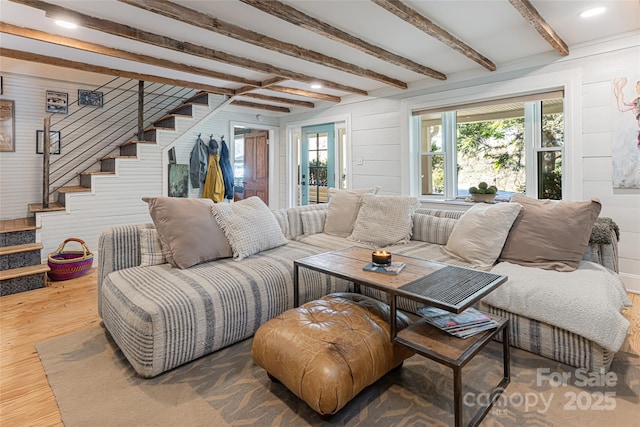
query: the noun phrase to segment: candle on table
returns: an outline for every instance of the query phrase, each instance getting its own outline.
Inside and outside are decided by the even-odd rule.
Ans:
[[[391,263],[391,253],[385,250],[377,250],[372,253],[372,261],[375,265],[382,266],[390,265]]]

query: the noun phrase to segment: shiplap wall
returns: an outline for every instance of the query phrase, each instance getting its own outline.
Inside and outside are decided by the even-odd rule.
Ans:
[[[600,215],[614,218],[621,230],[619,249],[621,274],[629,290],[640,293],[640,189],[614,190],[612,184],[612,115],[616,109],[611,83],[614,78],[626,76],[631,83],[627,87],[627,96],[633,95],[636,81],[640,80],[640,49],[635,35],[635,42],[626,40],[603,42],[603,46],[589,46],[569,57],[555,63],[532,69],[514,70],[504,74],[475,80],[478,85],[490,82],[508,81],[507,75],[511,78],[569,70],[580,70],[582,82],[582,105],[577,107],[582,113],[583,128],[580,134],[582,158],[582,199],[599,198],[604,206]],[[393,99],[377,99],[368,101],[346,103],[321,111],[286,117],[281,120],[283,128],[291,123],[304,122],[325,123],[327,118],[349,113],[352,119],[351,148],[352,189],[377,185],[381,186],[383,194],[401,194],[402,183],[409,181],[408,171],[403,166],[402,151],[404,144],[409,144],[409,140],[402,140],[400,102]],[[447,90],[474,87],[474,80],[461,80],[457,83],[454,76],[447,85]],[[441,208],[460,210],[467,207],[459,203],[439,203],[431,205]],[[285,151],[287,142],[284,136],[281,142],[281,154]],[[420,92],[414,91],[406,96],[417,96]],[[438,93],[438,89],[430,89],[427,93]]]
[[[43,243],[42,260],[68,237],[76,237],[85,241],[91,250],[96,250],[99,233],[106,228],[117,225],[150,222],[147,205],[140,199],[145,196],[161,196],[167,194],[168,148],[176,146],[177,163],[188,164],[191,150],[199,132],[207,142],[211,133],[219,141],[222,134],[227,142],[233,141],[229,134],[232,123],[254,124],[258,127],[278,127],[277,119],[263,115],[260,122],[255,114],[238,111],[228,107],[217,112],[215,108],[224,102],[224,97],[210,95],[210,107],[194,106],[194,118],[177,117],[175,131],[159,130],[157,144],[139,144],[137,159],[118,159],[115,176],[93,176],[92,193],[73,193],[67,195],[67,211],[38,214],[36,219],[41,227],[37,234],[37,240]],[[14,100],[16,105],[16,152],[0,152],[0,219],[26,218],[28,204],[41,202],[42,156],[35,153],[35,131],[42,128],[42,121],[45,114],[45,90],[68,92],[70,101],[76,98],[78,88],[95,87],[111,79],[86,73],[67,73],[63,70],[52,67],[38,68],[38,73],[29,74],[20,63],[17,67],[25,74],[5,71],[3,62],[3,99]],[[200,190],[190,189],[190,197],[199,197]],[[75,77],[77,81],[64,81],[66,75]],[[58,79],[46,76],[58,75]]]
[[[52,79],[34,79],[25,75],[8,73],[3,70],[3,93],[0,97],[7,100],[13,100],[15,104],[15,152],[0,152],[0,219],[8,219],[27,216],[27,204],[41,202],[42,196],[42,155],[36,153],[36,130],[43,130],[43,119],[47,114],[45,110],[46,102],[45,95],[47,90],[52,90],[69,93],[69,101],[76,99],[77,90],[86,86],[75,83]],[[62,137],[64,151],[64,133]],[[53,161],[57,156],[51,156]]]
[[[36,130],[42,130],[44,117],[48,115],[45,111],[47,89],[68,94],[68,114],[54,114],[51,118],[51,130],[61,132],[61,155],[51,155],[50,184],[52,189],[64,185],[79,185],[79,178],[67,183],[78,171],[100,171],[100,165],[95,163],[95,159],[110,154],[117,154],[117,146],[134,136],[131,129],[137,125],[137,82],[127,83],[127,79],[119,79],[97,90],[104,93],[104,108],[80,107],[76,104],[78,89],[92,89],[111,81],[112,77],[100,76],[90,81],[72,82],[50,78],[38,78],[23,74],[3,72],[3,99],[13,100],[15,104],[15,152],[1,152],[0,157],[0,219],[9,219],[27,216],[27,204],[42,202],[42,155],[36,153]],[[166,110],[169,103],[177,103],[181,99],[170,95],[181,88],[159,88],[160,85],[146,83],[146,90],[161,92],[147,94],[146,107],[153,108],[156,115]],[[115,103],[123,103],[115,108],[110,107]]]

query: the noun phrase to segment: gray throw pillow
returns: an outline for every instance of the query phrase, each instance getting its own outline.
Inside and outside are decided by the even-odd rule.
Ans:
[[[520,203],[524,208],[514,223],[502,250],[499,260],[521,265],[559,271],[572,271],[577,268],[587,248],[592,228],[601,210],[601,205],[598,199],[583,201],[561,201],[539,200],[520,195],[513,195],[510,201]]]
[[[231,248],[224,234],[211,214],[212,199],[204,199],[163,197],[151,198],[146,197],[142,200],[148,203],[150,215],[157,230],[168,262],[173,266],[183,269],[204,262],[232,256]]]

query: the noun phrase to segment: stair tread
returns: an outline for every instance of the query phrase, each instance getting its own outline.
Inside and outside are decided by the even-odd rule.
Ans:
[[[12,254],[17,253],[28,252],[37,250],[41,250],[43,247],[42,243],[28,243],[24,244],[10,246],[0,247],[0,256]]]
[[[143,141],[135,140],[132,140],[125,142],[122,144],[120,144],[120,147],[128,145],[139,144],[156,144],[156,142],[154,141],[149,141],[141,140]]]
[[[154,121],[154,123],[161,122],[161,121],[173,118],[177,116],[185,116],[183,115],[174,113],[170,113]]]
[[[144,131],[145,132],[157,130],[175,130],[175,128],[171,127],[153,126],[151,127],[145,128]]]
[[[188,114],[174,112],[170,112],[169,114],[158,120],[155,121],[159,121],[164,119],[167,119],[173,117],[192,117],[192,115]]]
[[[11,269],[0,271],[0,280],[7,280],[15,278],[20,277],[28,276],[36,274],[46,273],[50,271],[50,267],[46,264],[39,264],[35,265]]]
[[[60,193],[85,192],[90,192],[91,190],[90,188],[81,186],[69,186],[67,187],[61,187],[56,190]]]
[[[91,172],[83,172],[79,174],[82,175],[106,175],[110,174],[112,175],[116,173],[112,171],[93,171]],[[82,187],[85,188],[87,187]],[[87,190],[89,190],[88,188]]]
[[[23,231],[27,231],[31,230],[40,229],[40,227],[35,225],[35,217],[30,217],[28,218],[20,218],[5,220],[0,221],[0,233],[6,233]]]
[[[65,206],[58,202],[50,202],[49,207],[45,209],[45,208],[42,207],[42,203],[38,203],[30,204],[28,206],[29,212],[33,213],[61,211],[63,211],[66,209]]]
[[[134,159],[138,157],[136,156],[129,156],[117,155],[113,155],[111,156],[107,156],[100,159],[101,160],[120,159]]]

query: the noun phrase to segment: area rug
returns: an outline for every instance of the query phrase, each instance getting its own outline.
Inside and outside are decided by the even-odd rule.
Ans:
[[[98,326],[36,344],[37,350],[58,404],[65,426],[324,426],[454,426],[452,370],[418,355],[406,360],[402,369],[391,372],[361,393],[329,420],[323,420],[304,403],[280,384],[271,382],[264,371],[252,362],[250,339],[246,340],[151,379],[139,378],[103,328]],[[640,356],[619,352],[608,375],[595,375],[516,349],[512,349],[512,378],[503,395],[481,424],[486,426],[639,426],[638,406],[640,402]],[[501,344],[492,342],[463,369],[464,407],[464,424],[468,423],[473,413],[488,400],[486,391],[499,383],[501,376]]]

